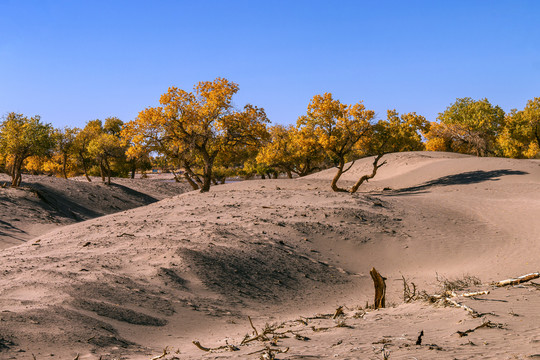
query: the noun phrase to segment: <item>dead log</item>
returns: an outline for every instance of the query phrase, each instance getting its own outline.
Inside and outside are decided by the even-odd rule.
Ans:
[[[370,274],[373,280],[375,289],[374,308],[376,309],[385,307],[386,284],[385,283],[386,278],[384,278],[375,268],[371,268]]]
[[[468,306],[457,302],[447,297],[447,298],[444,299],[444,301],[458,308],[461,308],[465,310],[470,313],[472,317],[476,318],[480,316],[480,314],[476,311]]]
[[[490,291],[488,290],[484,291],[465,293],[460,296],[467,297],[473,297],[482,295],[486,295],[490,293]]]
[[[538,272],[534,272],[536,273],[532,273],[524,275],[514,279],[508,279],[504,280],[494,283],[495,286],[500,287],[511,285],[514,285],[529,281],[540,277],[540,273]]]

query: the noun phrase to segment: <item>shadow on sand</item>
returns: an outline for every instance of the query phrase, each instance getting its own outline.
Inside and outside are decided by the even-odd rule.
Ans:
[[[433,187],[456,185],[467,185],[479,183],[487,181],[498,181],[500,177],[510,175],[525,175],[529,172],[514,170],[502,169],[500,170],[495,170],[487,171],[479,170],[445,176],[437,179],[432,180],[420,185],[416,186],[399,189],[397,189],[386,195],[404,195],[409,194],[424,193],[428,190]]]

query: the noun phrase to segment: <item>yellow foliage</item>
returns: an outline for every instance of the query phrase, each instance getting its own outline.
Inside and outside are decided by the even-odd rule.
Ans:
[[[212,168],[217,157],[221,153],[233,150],[240,146],[256,145],[265,134],[268,120],[263,109],[248,104],[241,111],[236,109],[232,106],[232,97],[239,90],[238,85],[223,78],[218,78],[211,82],[200,82],[194,87],[194,91],[190,92],[174,87],[170,87],[167,92],[160,97],[160,107],[148,108],[140,112],[137,118],[126,125],[123,131],[123,137],[131,140],[131,147],[128,153],[131,157],[142,151],[156,151],[169,155],[174,153],[180,161],[184,163],[184,167],[189,166],[197,161],[203,169],[204,179],[201,190],[208,191],[212,177]]]

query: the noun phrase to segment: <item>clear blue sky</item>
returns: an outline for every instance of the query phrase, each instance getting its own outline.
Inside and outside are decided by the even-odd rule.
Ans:
[[[299,115],[305,113],[308,102],[316,93],[331,92],[344,103],[352,103],[361,100],[381,118],[385,118],[387,109],[395,108],[401,113],[415,111],[432,120],[458,97],[487,98],[507,111],[513,108],[523,108],[527,100],[540,95],[540,1],[409,1],[268,1],[246,0],[195,1],[45,0],[0,0],[0,116],[12,111],[39,116],[56,127],[83,126],[87,120],[116,116],[128,122],[143,108],[157,105],[159,97],[170,85],[190,90],[196,82],[223,76],[241,85],[234,102],[241,107],[248,102],[264,108],[273,123],[294,123]]]

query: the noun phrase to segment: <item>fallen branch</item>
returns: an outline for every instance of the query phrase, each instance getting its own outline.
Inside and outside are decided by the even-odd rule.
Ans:
[[[242,341],[240,345],[244,345],[250,342],[258,340],[259,341],[267,341],[271,340],[265,335],[270,334],[274,334],[277,329],[283,326],[283,324],[279,325],[271,326],[267,324],[260,334],[253,324],[253,323],[250,317],[248,315],[248,317],[250,324],[254,331],[254,335],[252,336],[246,335]]]
[[[494,285],[498,287],[501,287],[510,285],[514,285],[529,281],[540,277],[540,272],[535,272],[537,273],[532,273],[521,276],[516,278],[503,280],[498,282],[495,282]]]
[[[473,332],[481,328],[487,327],[488,328],[503,328],[503,324],[498,323],[494,323],[489,320],[485,320],[482,324],[472,329],[469,329],[465,331],[457,331],[457,334],[461,337],[468,336],[468,334]]]
[[[329,329],[328,327],[323,327],[317,328],[314,326],[311,327],[312,331],[317,332],[325,331]]]
[[[213,352],[223,350],[232,351],[236,351],[240,350],[236,346],[228,344],[218,347],[214,348],[208,348],[201,345],[199,341],[192,341],[193,344],[198,348],[203,351],[208,352]]]
[[[257,330],[253,324],[252,320],[250,316],[248,316],[248,319],[252,328],[254,331],[255,335],[259,336],[257,335],[259,335]]]
[[[135,237],[135,236],[134,234],[126,233],[121,233],[123,234],[118,234],[117,237],[129,236],[130,237]]]
[[[163,351],[163,354],[156,356],[150,359],[151,360],[156,360],[164,358],[167,354],[168,356],[168,349],[166,346]]]
[[[340,316],[343,316],[344,314],[343,310],[343,306],[339,306],[336,310],[332,318],[333,319],[335,319]]]
[[[267,346],[267,347],[263,353],[260,358],[262,360],[274,360],[276,355],[277,354],[282,353],[286,353],[290,350],[289,349],[288,347],[284,349],[274,349]]]
[[[444,300],[445,302],[450,304],[456,307],[461,308],[465,310],[470,313],[472,317],[476,318],[480,316],[480,315],[478,312],[466,305],[459,303],[458,302],[447,297]]]
[[[491,292],[487,290],[485,291],[481,291],[475,292],[465,293],[459,296],[468,297],[473,297],[482,295],[486,295],[490,293]]]

